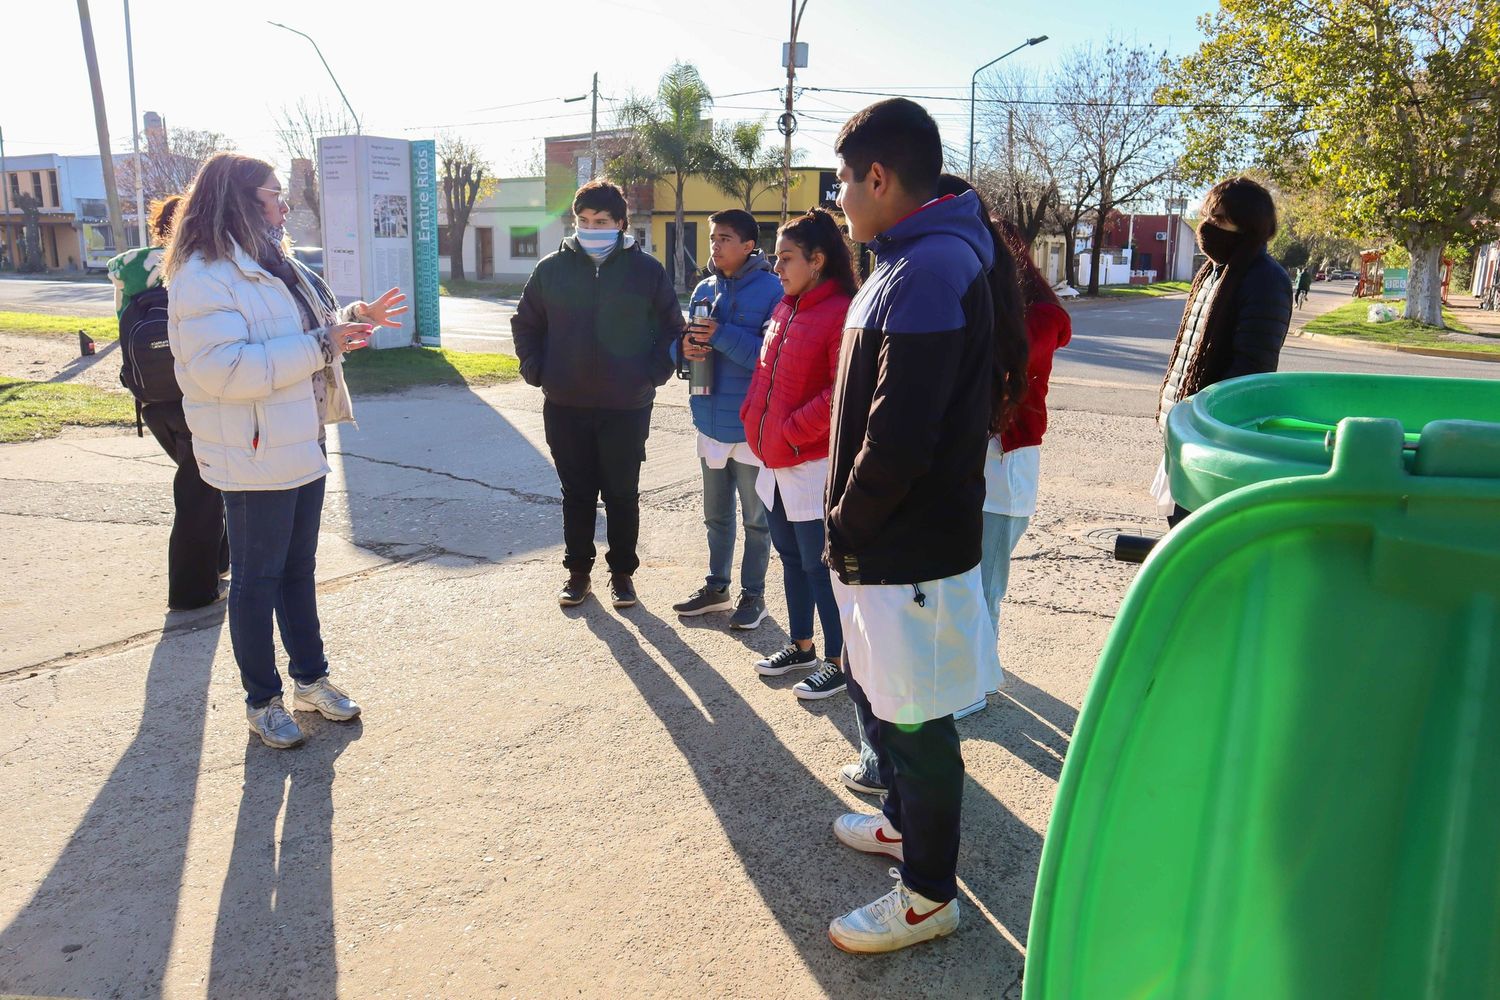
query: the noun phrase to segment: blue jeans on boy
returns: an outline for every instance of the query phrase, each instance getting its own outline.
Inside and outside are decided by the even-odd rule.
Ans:
[[[726,589],[731,582],[736,535],[735,498],[737,493],[745,531],[744,551],[741,566],[741,589],[748,595],[763,597],[770,554],[770,539],[765,508],[754,487],[760,468],[729,459],[723,468],[713,469],[700,457],[703,480],[703,504],[709,551],[709,573],[706,579],[708,586],[718,590]]]
[[[842,635],[838,606],[832,590],[830,572],[822,560],[825,539],[823,519],[793,522],[788,521],[778,489],[768,516],[771,538],[783,563],[785,590],[789,616],[788,629],[792,640],[811,640],[813,636],[813,619],[815,606],[823,627],[825,659],[840,658],[843,652]]]
[[[228,614],[232,645],[250,707],[262,707],[282,692],[282,680],[277,668],[272,632],[273,616],[290,659],[289,674],[304,685],[328,674],[316,605],[315,578],[316,553],[325,489],[325,476],[296,489],[223,492],[230,549],[231,574]]]

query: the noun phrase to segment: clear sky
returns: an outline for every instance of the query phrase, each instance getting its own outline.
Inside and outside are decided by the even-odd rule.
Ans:
[[[315,37],[369,134],[424,139],[443,127],[476,141],[503,173],[520,169],[542,136],[588,130],[588,102],[561,103],[588,91],[592,72],[600,73],[600,128],[610,125],[610,104],[634,90],[647,92],[674,58],[694,62],[719,100],[714,118],[775,120],[785,79],[779,53],[790,23],[790,6],[771,0],[687,4],[673,0],[428,0],[345,2],[282,0],[230,4],[217,0],[135,0],[131,5],[139,111],[157,110],[171,126],[223,131],[242,151],[284,163],[272,129],[277,110],[300,99],[338,103],[338,96],[309,43],[266,22],[278,20]],[[1050,40],[1010,58],[1043,70],[1074,46],[1101,42],[1111,35],[1181,55],[1197,45],[1196,18],[1210,7],[1208,0],[1163,0],[1154,4],[1105,3],[1100,0],[1021,4],[967,0],[808,0],[800,38],[810,45],[810,66],[798,73],[798,85],[925,94],[949,142],[961,146],[969,115],[964,98],[972,70],[1029,37],[1045,33]],[[50,0],[7,11],[6,81],[0,84],[0,118],[7,154],[98,152],[75,3]],[[91,0],[113,146],[130,150],[130,112],[122,0]],[[875,97],[806,91],[798,100],[802,126],[796,141],[812,164],[832,165],[831,140],[840,122]]]

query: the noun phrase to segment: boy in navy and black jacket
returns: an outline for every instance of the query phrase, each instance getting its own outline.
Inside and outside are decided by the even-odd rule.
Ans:
[[[853,848],[900,861],[900,883],[886,896],[832,921],[828,932],[836,946],[852,952],[886,952],[953,932],[959,923],[956,875],[964,768],[953,713],[981,698],[999,668],[980,575],[984,471],[994,378],[992,356],[996,330],[989,277],[996,245],[974,194],[936,198],[943,151],[937,127],[925,110],[908,100],[879,101],[853,117],[841,131],[834,150],[840,156],[840,198],[852,239],[868,244],[878,263],[849,308],[833,397],[825,547],[844,632],[848,690],[888,791],[880,814],[844,814],[834,822],[835,837]]]

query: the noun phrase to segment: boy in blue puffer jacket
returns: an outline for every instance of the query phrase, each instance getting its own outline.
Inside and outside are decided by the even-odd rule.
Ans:
[[[758,247],[758,227],[752,214],[735,208],[710,215],[711,274],[696,286],[690,302],[709,302],[711,315],[689,331],[678,346],[682,356],[691,361],[714,356],[712,392],[690,398],[704,485],[704,516],[709,548],[709,570],[704,586],[672,609],[683,618],[733,609],[730,628],[755,629],[765,617],[764,589],[770,546],[766,511],[754,488],[761,464],[748,447],[739,412],[761,350],[763,327],[783,295],[782,285]],[[730,602],[729,589],[735,543],[735,496],[737,492],[745,531],[745,546],[741,566],[741,593],[737,602]]]

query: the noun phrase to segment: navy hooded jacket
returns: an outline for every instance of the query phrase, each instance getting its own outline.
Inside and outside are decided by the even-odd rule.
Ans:
[[[746,437],[739,413],[760,355],[764,326],[784,293],[767,257],[756,250],[733,277],[727,277],[715,268],[693,291],[690,303],[709,301],[712,318],[719,324],[709,344],[715,349],[713,382],[710,394],[689,396],[694,426],[707,437],[726,443],[744,442]]]
[[[933,202],[896,224],[869,243],[878,264],[849,307],[833,395],[830,464],[826,501],[827,562],[845,584],[913,584],[960,575],[980,563],[985,462],[992,392],[993,306],[987,273],[994,260],[993,236],[975,195],[970,192]]]

